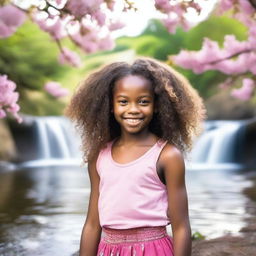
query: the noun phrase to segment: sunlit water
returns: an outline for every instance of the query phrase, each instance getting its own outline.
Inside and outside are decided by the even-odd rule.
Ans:
[[[70,256],[78,252],[81,230],[84,222],[88,203],[89,191],[89,185],[86,168],[70,167],[43,167],[39,168],[22,169],[17,171],[0,173],[0,255],[7,256],[33,256],[37,255],[62,256]],[[245,225],[244,220],[247,216],[245,206],[247,199],[241,191],[245,188],[251,186],[251,182],[247,180],[245,175],[231,170],[205,170],[188,170],[186,179],[190,205],[190,215],[192,232],[198,231],[208,238],[216,237],[228,233],[237,233]]]

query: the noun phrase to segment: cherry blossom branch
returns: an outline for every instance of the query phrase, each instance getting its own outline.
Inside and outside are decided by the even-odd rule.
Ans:
[[[239,56],[241,54],[251,52],[255,52],[255,49],[251,48],[251,49],[242,50],[242,51],[236,53],[224,58],[209,62],[205,62],[206,66],[208,64],[215,64],[219,62],[234,58],[235,57]]]
[[[250,4],[256,9],[256,1],[254,0],[249,0]]]

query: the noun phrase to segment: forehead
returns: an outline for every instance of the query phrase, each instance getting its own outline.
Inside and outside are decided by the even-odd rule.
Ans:
[[[141,76],[135,75],[129,75],[122,78],[117,81],[116,82],[114,86],[114,94],[125,93],[146,93],[152,95],[153,93],[153,88],[151,82],[147,79]]]

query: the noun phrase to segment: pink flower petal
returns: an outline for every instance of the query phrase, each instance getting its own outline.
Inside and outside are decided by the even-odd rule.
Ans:
[[[58,98],[63,97],[68,95],[69,93],[68,89],[64,88],[62,88],[60,83],[56,82],[52,82],[54,81],[50,82],[47,82],[44,87],[45,91],[46,91],[51,95],[54,97]]]
[[[70,50],[66,48],[63,48],[61,53],[59,57],[59,62],[62,64],[70,64],[72,66],[79,67],[81,64],[81,60],[78,54],[77,53]]]
[[[0,7],[0,38],[8,37],[12,35],[17,29],[18,27],[22,25],[25,20],[26,16],[25,13],[16,7],[12,5],[6,5],[2,7]]]
[[[243,84],[241,88],[237,89],[233,89],[231,93],[232,96],[241,100],[249,100],[252,96],[255,89],[255,84],[253,80],[248,78],[244,78],[246,79],[243,79]]]

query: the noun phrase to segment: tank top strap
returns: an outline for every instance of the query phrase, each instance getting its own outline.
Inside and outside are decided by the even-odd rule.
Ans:
[[[164,147],[167,143],[168,142],[161,139],[159,140],[158,140],[156,144],[157,144],[154,150],[154,154],[153,152],[154,158],[154,163],[158,163],[157,162],[162,151]]]
[[[126,166],[132,164],[138,163],[145,160],[146,159],[154,165],[156,164],[161,153],[164,147],[167,143],[168,142],[161,139],[159,139],[152,148],[151,148],[145,153],[142,156],[131,162],[126,164],[121,164],[115,163],[115,165],[122,166]],[[107,143],[107,144],[99,153],[96,165],[98,170],[99,170],[99,165],[102,159],[104,158],[106,159],[107,157],[110,161],[112,159],[111,152],[112,146],[115,140],[113,140]]]
[[[96,162],[96,168],[99,175],[100,173],[100,172],[99,169],[100,171],[99,165],[100,167],[100,163],[102,160],[102,158],[106,157],[111,149],[111,148],[113,141],[108,142],[99,152],[98,155]]]

